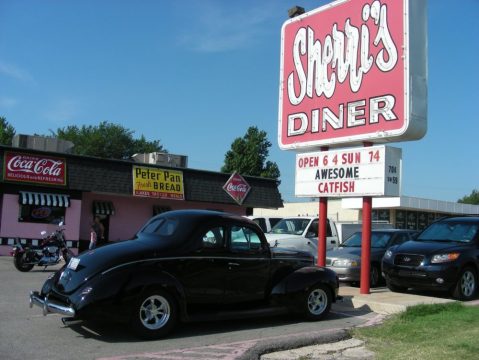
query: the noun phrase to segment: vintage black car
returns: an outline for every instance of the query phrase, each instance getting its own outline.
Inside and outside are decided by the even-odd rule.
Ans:
[[[449,291],[453,297],[462,300],[471,300],[476,296],[478,285],[479,263],[479,216],[471,216],[469,217],[451,217],[443,219],[431,224],[412,241],[408,241],[387,250],[382,261],[382,270],[385,276],[388,288],[392,291],[403,292],[410,288],[426,290]]]
[[[58,313],[66,316],[64,324],[96,318],[107,318],[126,321],[137,334],[145,338],[159,338],[170,332],[178,321],[266,314],[289,311],[299,313],[309,320],[320,320],[329,312],[332,302],[336,302],[339,286],[336,274],[328,269],[314,266],[312,257],[305,253],[282,249],[270,249],[262,231],[254,222],[243,217],[220,212],[197,210],[177,210],[155,216],[144,225],[133,240],[120,242],[85,252],[74,258],[45,282],[41,291],[30,293],[30,306],[37,305],[42,307],[44,315]]]

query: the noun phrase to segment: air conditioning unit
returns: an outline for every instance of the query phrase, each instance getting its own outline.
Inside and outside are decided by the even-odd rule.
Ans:
[[[187,163],[188,157],[183,155],[179,155],[166,153],[156,152],[151,152],[153,153],[135,154],[131,158],[136,162],[148,164],[154,164],[162,166],[174,167],[181,168],[187,168]]]
[[[18,134],[13,137],[12,142],[12,146],[20,148],[54,152],[67,153],[71,153],[74,145],[73,142],[65,140],[61,140],[54,137],[50,137],[35,135],[30,135]]]

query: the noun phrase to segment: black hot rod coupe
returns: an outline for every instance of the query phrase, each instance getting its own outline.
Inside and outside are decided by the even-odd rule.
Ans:
[[[150,339],[162,337],[169,333],[178,321],[190,321],[200,319],[241,317],[264,313],[273,314],[287,311],[300,313],[308,320],[320,320],[329,312],[331,305],[338,297],[338,282],[336,274],[328,269],[315,266],[311,255],[287,249],[270,248],[261,229],[252,221],[240,216],[220,212],[201,210],[179,210],[163,213],[152,218],[144,225],[133,239],[86,251],[71,259],[69,263],[52,275],[45,283],[40,292],[32,291],[30,295],[30,307],[37,305],[43,308],[43,314],[56,313],[66,316],[63,320],[65,324],[96,318],[108,318],[127,321],[139,336]]]

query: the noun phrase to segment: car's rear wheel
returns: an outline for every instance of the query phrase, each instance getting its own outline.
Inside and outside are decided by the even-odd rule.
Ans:
[[[460,275],[452,293],[453,297],[460,300],[465,300],[467,301],[473,299],[476,293],[478,284],[478,277],[476,272],[473,268],[467,267],[461,271]]]
[[[407,287],[404,287],[396,285],[392,283],[388,280],[386,278],[386,285],[389,290],[393,292],[395,292],[402,293],[407,291]]]
[[[315,285],[306,292],[302,298],[302,303],[301,305],[304,315],[307,320],[314,321],[320,320],[328,314],[330,310],[333,298],[330,290],[327,286],[323,285]]]
[[[145,291],[138,299],[136,303],[131,321],[132,329],[141,337],[147,339],[157,339],[165,336],[173,329],[177,322],[178,316],[176,301],[167,291],[155,288]]]

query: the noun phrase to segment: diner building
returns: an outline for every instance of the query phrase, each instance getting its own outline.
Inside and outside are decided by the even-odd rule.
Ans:
[[[390,223],[394,228],[402,229],[421,230],[437,219],[447,216],[456,215],[479,215],[479,205],[475,205],[405,196],[398,197],[381,197],[373,198],[372,203],[372,222]],[[338,223],[362,223],[362,198],[328,198],[328,218]],[[277,217],[298,216],[318,216],[319,210],[318,198],[311,201],[303,202],[285,202],[283,207],[279,209],[254,209],[253,214],[260,216],[273,216]]]
[[[50,139],[53,145],[44,139],[25,139],[15,142],[13,147],[0,146],[2,173],[0,184],[0,256],[9,254],[16,237],[24,244],[38,245],[42,231],[53,232],[63,222],[68,245],[75,252],[84,250],[88,247],[90,228],[95,216],[99,217],[104,227],[105,243],[131,239],[145,222],[154,215],[166,211],[180,209],[206,209],[223,211],[243,215],[251,215],[254,208],[279,208],[283,205],[276,180],[186,168],[188,158],[164,153],[141,154],[127,160],[119,160],[73,155],[60,142]]]

